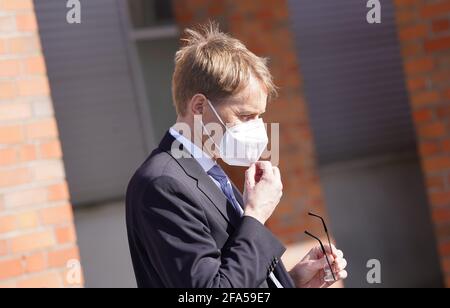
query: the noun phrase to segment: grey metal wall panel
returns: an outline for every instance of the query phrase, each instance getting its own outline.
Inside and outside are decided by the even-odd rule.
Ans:
[[[415,138],[403,73],[401,56],[397,38],[392,0],[382,0],[382,24],[368,24],[366,20],[368,9],[366,5],[367,1],[355,0],[289,0],[291,21],[299,56],[299,60],[305,83],[305,91],[319,160],[321,164],[367,156],[415,149]]]
[[[82,1],[82,23],[71,25],[66,22],[66,1],[56,0],[35,0],[35,9],[37,14],[42,43],[48,71],[54,105],[62,142],[66,171],[73,204],[88,203],[117,198],[124,195],[127,183],[133,171],[146,155],[144,138],[136,105],[136,95],[127,52],[127,39],[119,17],[119,9],[117,1],[107,0]]]

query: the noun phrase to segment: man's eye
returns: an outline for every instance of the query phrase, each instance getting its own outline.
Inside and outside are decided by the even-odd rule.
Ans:
[[[244,121],[249,121],[257,118],[259,116],[257,115],[242,115],[241,114],[240,119]]]

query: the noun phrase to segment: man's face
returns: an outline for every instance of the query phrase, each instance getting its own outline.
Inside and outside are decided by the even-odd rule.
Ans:
[[[250,80],[249,85],[237,96],[226,100],[219,104],[214,105],[215,108],[222,120],[228,127],[232,127],[241,123],[257,119],[261,117],[265,113],[268,96],[267,92],[262,85],[259,80],[252,77]],[[203,116],[204,123],[220,123],[220,121],[209,106],[207,106]]]

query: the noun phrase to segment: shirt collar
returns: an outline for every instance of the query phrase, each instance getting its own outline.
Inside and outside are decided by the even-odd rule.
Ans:
[[[169,131],[169,132],[176,140],[180,142],[183,146],[193,157],[198,162],[205,172],[208,172],[211,168],[215,166],[216,164],[215,160],[196,145],[188,139],[182,135],[172,126]]]

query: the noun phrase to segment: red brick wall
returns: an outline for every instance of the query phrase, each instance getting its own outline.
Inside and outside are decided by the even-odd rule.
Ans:
[[[416,128],[423,169],[425,175],[430,203],[432,208],[433,219],[437,236],[437,240],[447,287],[450,287],[450,0],[425,1],[421,0],[395,0],[399,36],[402,48],[405,72],[413,115]]]
[[[79,257],[68,190],[66,182],[59,139],[50,96],[45,64],[41,50],[32,0],[0,0],[0,287],[56,287],[71,286],[65,278],[67,269],[66,262]]]
[[[274,232],[287,242],[295,242],[304,239],[303,231],[307,228],[315,232],[322,230],[320,224],[307,218],[307,212],[311,209],[316,212],[324,214],[324,204],[320,185],[315,163],[314,149],[303,91],[302,81],[293,40],[289,26],[288,11],[286,0],[263,0],[255,1],[221,0],[210,1],[206,0],[175,0],[174,5],[178,22],[181,28],[205,22],[209,19],[219,22],[222,29],[245,43],[247,47],[258,55],[270,58],[271,68],[276,83],[281,88],[279,99],[270,106],[264,118],[267,123],[280,123],[280,143],[281,149],[280,158],[282,175],[285,188],[283,199],[269,223]],[[236,183],[242,183],[243,170],[228,168],[228,172]]]

